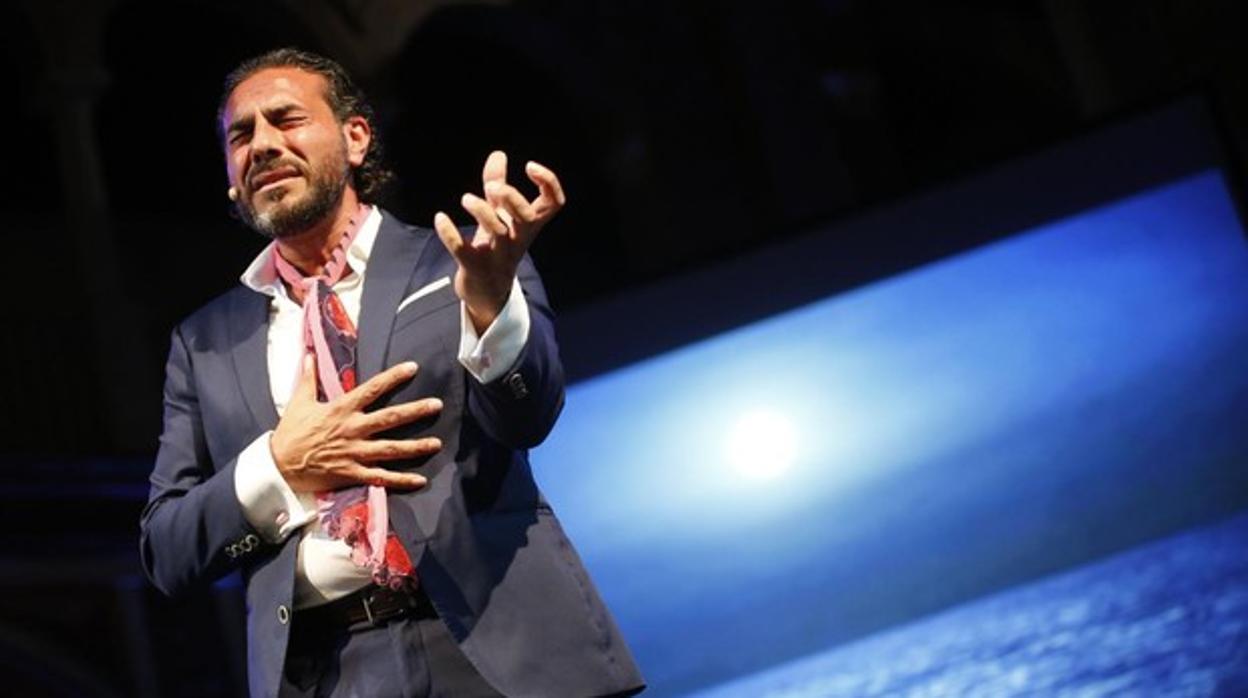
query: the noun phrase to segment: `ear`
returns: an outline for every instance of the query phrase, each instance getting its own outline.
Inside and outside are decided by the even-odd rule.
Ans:
[[[371,143],[372,137],[371,127],[366,119],[359,115],[349,117],[342,123],[342,130],[347,150],[347,159],[352,167],[358,167],[362,165]]]

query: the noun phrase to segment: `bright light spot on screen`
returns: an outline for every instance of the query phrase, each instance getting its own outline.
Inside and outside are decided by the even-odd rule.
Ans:
[[[738,474],[754,480],[769,480],[781,475],[792,467],[797,454],[797,432],[791,419],[785,414],[770,410],[755,410],[744,414],[734,423],[725,441],[727,450],[726,457]]]

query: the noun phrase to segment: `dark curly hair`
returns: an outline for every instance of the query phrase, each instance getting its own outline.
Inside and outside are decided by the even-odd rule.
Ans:
[[[272,68],[295,68],[324,77],[327,86],[325,98],[339,123],[354,115],[364,118],[373,130],[370,146],[361,165],[351,170],[351,183],[361,201],[365,203],[374,203],[394,175],[384,164],[381,140],[376,127],[374,112],[364,93],[353,81],[342,66],[328,58],[302,50],[288,47],[270,51],[242,62],[226,76],[217,112],[218,135],[224,140],[223,120],[226,104],[235,88],[245,80],[261,70]]]

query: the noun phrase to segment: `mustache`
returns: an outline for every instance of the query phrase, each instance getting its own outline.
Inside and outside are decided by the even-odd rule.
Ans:
[[[256,180],[265,175],[274,171],[289,168],[301,175],[305,174],[302,168],[297,162],[285,160],[275,160],[264,163],[253,168],[247,178],[247,188],[254,191]]]

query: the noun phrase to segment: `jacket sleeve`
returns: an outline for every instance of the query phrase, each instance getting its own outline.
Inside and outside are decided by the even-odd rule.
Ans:
[[[468,411],[485,433],[498,442],[513,448],[530,448],[542,442],[550,432],[563,406],[565,393],[564,375],[555,338],[553,315],[548,303],[545,291],[534,265],[527,255],[522,259],[517,275],[527,303],[530,321],[528,336],[515,363],[498,378],[487,383],[481,383],[468,378]]]
[[[150,495],[140,520],[140,555],[145,574],[159,590],[171,595],[198,584],[206,583],[224,575],[262,547],[260,538],[247,521],[234,487],[235,459],[215,470],[207,448],[191,359],[180,327],[174,331],[166,371],[163,428],[155,463],[150,479]]]

